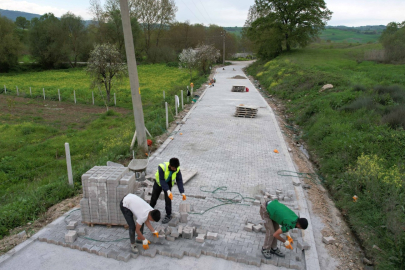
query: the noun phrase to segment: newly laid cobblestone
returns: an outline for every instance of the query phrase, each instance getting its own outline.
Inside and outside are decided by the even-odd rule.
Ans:
[[[298,210],[292,178],[279,176],[276,171],[287,169],[287,151],[271,111],[252,84],[247,80],[239,81],[252,90],[245,93],[236,93],[229,91],[234,82],[226,71],[219,70],[216,76],[217,82],[214,87],[210,88],[198,102],[184,124],[180,126],[178,131],[173,132],[173,138],[163,151],[159,150],[150,157],[147,174],[154,174],[159,164],[173,157],[178,157],[182,168],[199,171],[196,175],[184,185],[187,200],[183,202],[182,197],[176,186],[172,188],[173,195],[172,206],[174,219],[169,224],[151,223],[160,234],[157,240],[145,226],[143,235],[152,242],[149,250],[144,251],[142,245],[138,244],[139,254],[132,254],[127,231],[122,227],[108,227],[97,225],[90,227],[82,223],[80,211],[72,212],[67,220],[53,226],[50,233],[39,237],[39,240],[72,247],[72,243],[65,243],[64,236],[67,232],[66,225],[71,221],[77,221],[76,231],[81,232],[85,227],[88,231],[80,235],[75,242],[83,251],[92,252],[101,256],[126,261],[130,258],[135,259],[139,256],[154,257],[158,255],[181,259],[184,255],[199,258],[202,254],[245,264],[260,266],[261,263],[289,267],[296,269],[305,269],[305,260],[296,261],[296,253],[285,249],[286,259],[275,257],[267,261],[261,253],[265,235],[264,228],[259,229],[263,224],[257,203],[265,194],[268,199],[281,197],[283,203],[296,211]],[[250,119],[234,117],[235,106],[242,104],[256,106],[259,110],[256,118]],[[216,240],[206,237],[203,243],[196,242],[196,235],[202,231],[205,236],[209,232],[217,235]],[[164,216],[165,210],[164,200],[158,200],[156,207]],[[301,239],[300,230],[295,231],[293,248],[297,249],[297,241]],[[235,202],[235,204],[226,204],[219,206],[218,198]],[[218,190],[212,194],[219,186],[225,186],[228,190]],[[164,235],[166,228],[171,228],[170,234]],[[236,66],[237,70],[233,74],[241,73],[240,66]],[[172,237],[175,241],[166,241],[166,236]],[[279,153],[274,153],[273,149],[278,149]],[[241,196],[229,192],[238,192]],[[117,217],[122,214],[118,210]],[[189,214],[186,219],[184,213]]]

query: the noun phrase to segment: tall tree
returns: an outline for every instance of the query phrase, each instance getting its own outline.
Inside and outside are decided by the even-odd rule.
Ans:
[[[89,44],[86,37],[87,33],[85,25],[81,17],[80,16],[76,16],[72,13],[68,12],[61,17],[61,25],[63,32],[63,38],[64,42],[63,49],[65,51],[67,60],[72,67],[76,67],[78,59],[81,54],[85,54],[85,50],[89,50]]]
[[[91,76],[92,80],[92,86],[104,86],[107,96],[107,102],[111,101],[110,100],[110,96],[111,90],[115,84],[121,80],[127,73],[127,68],[123,61],[120,53],[117,49],[115,45],[110,44],[106,44],[96,45],[94,49],[90,54],[90,58],[88,61],[87,73]]]
[[[324,0],[291,0],[287,1],[283,0],[255,0],[256,9],[258,17],[266,17],[268,18],[267,24],[274,25],[280,30],[286,50],[290,51],[292,47],[297,46],[305,47],[313,37],[317,36],[324,27],[327,21],[331,19],[332,12],[327,8]]]
[[[18,64],[18,56],[21,48],[21,44],[19,39],[15,32],[16,25],[12,21],[5,17],[0,16],[0,72],[5,72],[9,71],[9,69]]]
[[[141,24],[142,29],[144,34],[145,44],[145,51],[148,53],[152,45],[152,37],[153,33],[156,33],[156,46],[160,45],[159,44],[159,39],[161,35],[164,28],[173,23],[175,18],[175,14],[177,10],[174,0],[131,0],[131,11],[138,19]]]
[[[22,28],[24,30],[28,28],[29,28],[30,24],[30,21],[25,18],[26,17],[19,16],[18,18],[17,16],[15,23],[17,26],[18,27]]]
[[[405,22],[399,23],[392,22],[388,24],[386,28],[381,35],[380,40],[384,48],[385,52],[385,57],[387,61],[401,62],[405,61]]]
[[[53,68],[56,64],[61,62],[65,57],[64,51],[60,49],[63,47],[63,29],[62,31],[60,20],[51,13],[47,13],[39,18],[33,18],[31,21],[31,28],[29,34],[30,51],[32,55],[43,67],[48,68]]]
[[[187,49],[183,49],[179,56],[180,65],[178,66],[181,68],[185,68],[189,71],[190,77],[190,82],[192,82],[192,74],[193,70],[197,67],[198,63],[197,54],[197,50],[191,49],[193,48],[189,48]]]

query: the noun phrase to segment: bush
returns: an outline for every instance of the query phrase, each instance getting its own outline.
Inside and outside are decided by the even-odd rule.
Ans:
[[[165,64],[167,65],[165,66],[172,67],[177,67],[175,68],[179,67],[179,63],[177,62],[169,62]]]
[[[375,104],[372,98],[370,97],[360,97],[358,98],[350,104],[343,107],[343,110],[348,111],[354,111],[365,108],[368,109],[375,109]]]
[[[405,90],[399,86],[393,85],[395,86],[377,86],[374,88],[375,92],[379,94],[380,95],[388,94],[392,99],[394,102],[404,104],[405,102]]]
[[[402,127],[404,130],[405,128],[405,107],[401,106],[399,106],[397,107],[389,113],[384,116],[381,121],[382,123],[387,124],[392,128],[394,129]]]

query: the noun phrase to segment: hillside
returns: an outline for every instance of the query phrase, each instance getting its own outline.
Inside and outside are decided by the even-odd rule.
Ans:
[[[347,27],[343,28],[329,27],[322,31],[320,37],[321,39],[326,41],[329,40],[333,42],[361,43],[366,43],[371,42],[373,43],[378,41],[383,29],[367,30],[360,30],[357,28],[351,28]]]
[[[30,13],[18,11],[6,10],[0,9],[0,15],[3,16],[7,17],[7,18],[12,20],[15,21],[17,17],[24,17],[28,20],[30,20],[34,18],[38,18],[42,15]]]

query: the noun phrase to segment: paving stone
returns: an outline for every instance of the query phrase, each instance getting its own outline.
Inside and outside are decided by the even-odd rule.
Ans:
[[[290,266],[290,260],[283,258],[279,258],[278,262],[278,266],[289,268]]]
[[[323,237],[322,239],[323,243],[328,244],[333,244],[337,241],[332,237],[331,236],[329,237]]]
[[[87,228],[83,227],[82,227],[77,230],[77,234],[80,236],[83,236],[87,234]]]
[[[107,258],[107,254],[109,251],[109,249],[103,248],[101,248],[98,253],[98,255],[102,256]]]
[[[193,231],[191,230],[189,230],[183,229],[182,237],[185,239],[191,239],[193,235]]]
[[[307,242],[299,240],[297,242],[297,248],[300,250],[308,250],[310,249],[310,245]]]
[[[174,230],[172,231],[170,236],[175,238],[179,238],[180,234],[178,233],[179,232]]]
[[[232,261],[237,262],[238,258],[238,254],[234,253],[228,253],[227,260],[228,260]]]
[[[189,252],[189,256],[195,257],[198,258],[201,256],[201,249],[190,249]]]
[[[94,246],[90,249],[90,253],[93,253],[99,255],[99,253],[102,248],[98,246]]]
[[[136,259],[139,255],[140,254],[136,254],[131,252],[131,254],[130,252],[131,258]]]
[[[197,235],[204,234],[202,235],[206,235],[207,234],[207,230],[206,229],[198,228],[196,230]]]
[[[144,252],[144,256],[147,256],[153,258],[155,257],[157,253],[157,249],[155,248],[150,248]]]
[[[66,227],[67,230],[74,230],[76,227],[78,223],[77,221],[70,221],[68,225]]]
[[[291,269],[296,269],[300,270],[303,269],[303,266],[301,262],[293,261],[291,259],[289,267]]]
[[[107,253],[107,257],[110,258],[117,259],[117,257],[119,254],[119,252],[115,250],[111,250]]]
[[[253,224],[247,224],[249,225],[245,225],[244,228],[245,231],[252,232],[253,230]]]
[[[253,203],[253,205],[260,205],[260,201],[258,200],[254,200]]]
[[[131,254],[128,252],[124,252],[120,253],[117,257],[117,260],[121,261],[128,262],[131,257]]]
[[[159,235],[158,242],[156,243],[163,244],[164,244],[165,236],[166,235]]]
[[[176,250],[171,253],[171,257],[178,258],[178,259],[182,259],[184,255],[184,251],[178,249]]]
[[[260,232],[262,230],[263,226],[259,224],[259,225],[254,226],[252,227],[254,232]]]
[[[252,257],[248,256],[247,261],[248,259],[248,264],[250,265],[254,265],[258,267],[260,267],[261,263],[261,259],[260,258]]]
[[[77,232],[73,230],[69,230],[65,235],[65,242],[72,243],[77,239]],[[56,242],[52,239],[50,239],[51,242],[50,243],[56,244]]]
[[[180,222],[183,223],[187,223],[188,219],[188,213],[184,212],[181,212],[180,215]]]
[[[166,240],[171,241],[175,241],[175,237],[168,235],[166,236]]]
[[[91,248],[94,246],[90,244],[84,244],[82,247],[82,251],[91,252]]]
[[[166,227],[165,231],[165,235],[170,235],[172,231],[172,228],[170,227]]]
[[[200,243],[204,243],[205,237],[203,235],[199,235],[201,236],[196,237],[196,242]]]
[[[218,238],[218,233],[216,233],[208,232],[207,235],[207,239],[210,240],[217,240]]]
[[[179,223],[179,218],[175,217],[177,218],[173,218],[169,221],[168,225],[172,227],[176,227]]]

